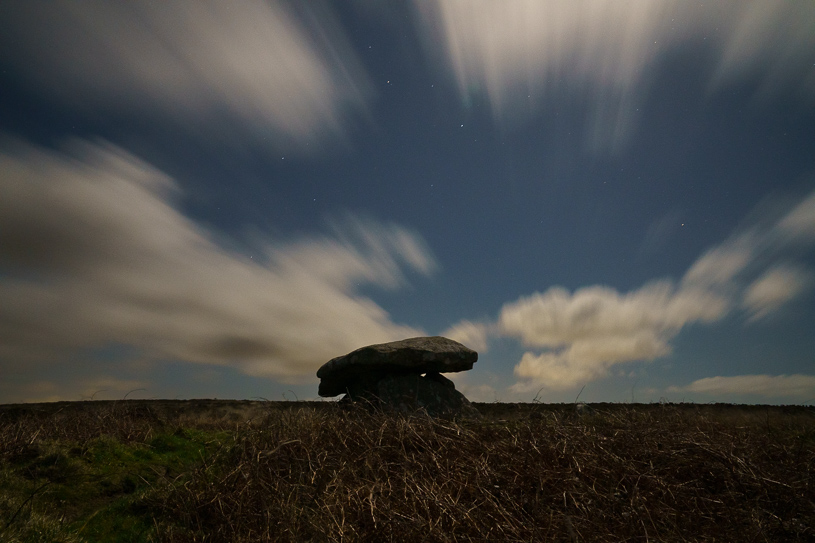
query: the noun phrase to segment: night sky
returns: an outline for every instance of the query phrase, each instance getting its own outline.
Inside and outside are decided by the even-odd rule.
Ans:
[[[768,1],[541,1],[134,2],[25,0],[0,3],[0,402],[138,398],[316,399],[319,366],[360,346],[422,335],[445,335],[479,351],[479,361],[469,373],[451,375],[458,389],[474,401],[541,401],[813,403],[815,390],[815,2]]]

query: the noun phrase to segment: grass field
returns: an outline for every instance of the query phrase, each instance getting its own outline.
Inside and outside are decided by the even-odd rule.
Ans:
[[[522,404],[475,404],[484,419],[458,421],[391,415],[324,402],[131,401],[0,406],[0,542],[294,541],[815,541],[815,408],[674,404],[594,404],[589,412],[578,415],[572,405]]]

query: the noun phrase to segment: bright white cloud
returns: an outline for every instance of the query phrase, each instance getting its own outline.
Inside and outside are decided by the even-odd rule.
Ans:
[[[94,114],[146,113],[178,120],[197,134],[202,128],[224,130],[224,119],[240,127],[251,136],[281,143],[303,144],[327,135],[341,134],[348,111],[362,112],[371,86],[333,14],[314,3],[301,7],[309,16],[298,18],[283,3],[248,0],[237,5],[213,0],[183,0],[171,2],[111,2],[92,0],[83,2],[30,0],[22,3],[0,3],[0,60],[42,91],[79,108],[86,108]]]
[[[542,294],[538,293],[504,305],[499,316],[498,327],[502,334],[519,338],[527,346],[547,349],[541,354],[527,352],[515,369],[515,375],[530,382],[529,386],[541,385],[553,389],[564,389],[606,376],[611,366],[638,360],[651,360],[670,353],[669,341],[687,324],[695,322],[710,322],[720,319],[728,310],[728,302],[720,297],[692,289],[676,289],[670,282],[656,282],[624,295],[609,287],[588,287],[570,293],[564,289],[555,287]]]
[[[566,2],[467,0],[416,1],[416,5],[429,48],[433,55],[440,44],[443,58],[453,73],[465,104],[473,92],[482,89],[489,99],[496,117],[503,121],[523,118],[541,109],[541,104],[557,91],[585,99],[589,132],[588,143],[593,150],[617,148],[626,141],[651,72],[665,53],[688,41],[706,44],[719,54],[712,84],[716,86],[753,69],[765,75],[763,87],[775,91],[782,85],[800,85],[811,95],[815,88],[809,53],[815,46],[812,28],[815,23],[815,6],[810,2],[739,0],[692,4],[679,0],[574,0]]]
[[[766,397],[810,397],[815,396],[815,376],[795,374],[796,375],[747,375],[726,377],[719,376],[700,379],[684,387],[670,387],[667,391],[672,393],[691,392],[712,395],[734,395],[745,394],[758,395]]]
[[[516,392],[526,392],[541,386],[554,390],[564,390],[606,377],[610,367],[616,364],[638,360],[651,360],[669,353],[670,349],[665,340],[645,332],[633,335],[593,341],[589,340],[576,342],[562,350],[537,354],[526,351],[513,373],[524,381],[514,384],[511,389]]]
[[[69,156],[21,145],[0,157],[0,272],[5,275],[0,290],[0,368],[40,359],[56,363],[70,352],[119,344],[134,346],[153,358],[235,366],[245,373],[294,381],[313,380],[316,368],[335,355],[369,344],[421,335],[421,331],[392,323],[386,313],[371,300],[354,294],[353,286],[360,281],[392,288],[402,283],[405,268],[428,274],[435,264],[419,236],[396,226],[350,219],[338,226],[337,236],[302,240],[287,244],[269,244],[266,263],[229,252],[216,243],[211,234],[179,213],[170,198],[178,193],[174,180],[115,147],[78,143]]]
[[[503,306],[499,318],[499,326],[504,334],[518,337],[528,346],[554,348],[584,340],[627,338],[643,330],[652,331],[655,336],[665,333],[674,333],[688,322],[718,320],[726,310],[725,300],[705,296],[693,290],[676,290],[669,282],[663,281],[649,284],[633,292],[622,294],[611,288],[596,286],[579,289],[572,294],[561,288],[555,287],[542,294],[535,294]]]
[[[752,283],[744,293],[743,305],[751,314],[751,320],[759,319],[777,310],[786,303],[798,296],[812,283],[811,275],[798,268],[788,265],[779,265],[770,269]]]
[[[460,322],[443,332],[441,335],[448,338],[461,343],[468,347],[481,353],[486,352],[488,348],[487,340],[488,332],[488,326],[482,323],[476,323],[466,320]]]

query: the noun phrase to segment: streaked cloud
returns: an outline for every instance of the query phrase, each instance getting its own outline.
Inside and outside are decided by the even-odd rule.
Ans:
[[[0,59],[38,91],[96,116],[124,113],[156,119],[167,117],[182,123],[191,133],[213,134],[225,131],[224,121],[242,129],[236,134],[220,134],[220,138],[235,136],[283,146],[304,144],[343,133],[348,114],[365,114],[365,103],[371,89],[367,77],[338,22],[324,3],[311,2],[297,9],[282,2],[246,1],[238,5],[210,0],[184,0],[172,2],[107,2],[100,0],[82,2],[34,0],[0,5]]]
[[[746,375],[725,377],[719,376],[699,379],[684,387],[670,387],[667,392],[674,393],[690,392],[711,395],[739,395],[746,394],[767,397],[810,398],[815,396],[815,376],[795,374],[796,375]]]
[[[779,223],[776,230],[784,237],[802,241],[811,241],[815,240],[815,192],[812,192],[789,212]]]
[[[777,310],[786,303],[800,295],[813,282],[810,274],[796,267],[788,265],[777,265],[766,272],[749,286],[744,294],[743,305],[751,313],[750,320],[760,319]]]
[[[712,49],[715,65],[711,67],[711,89],[749,73],[759,72],[763,90],[777,91],[783,86],[801,88],[810,99],[815,89],[809,51],[815,49],[815,39],[811,30],[815,21],[815,6],[809,2],[742,0],[691,4],[677,0],[654,2],[647,0],[577,0],[568,2],[435,0],[415,2],[429,51],[451,69],[465,105],[474,93],[485,93],[496,117],[500,122],[513,122],[543,110],[545,103],[558,93],[582,100],[586,105],[587,146],[594,151],[619,149],[637,121],[637,108],[641,103],[651,75],[665,55],[685,43],[694,43]]]
[[[765,97],[781,92],[791,92],[810,102],[815,92],[815,76],[811,69],[812,60],[811,51],[815,49],[815,35],[812,31],[815,20],[815,5],[810,2],[787,2],[783,0],[731,0],[698,8],[700,13],[713,18],[723,31],[722,39],[718,40],[721,49],[719,63],[711,81],[712,86],[721,86],[732,80],[754,77],[758,80],[758,93]],[[680,8],[686,4],[679,2]]]
[[[245,255],[229,251],[216,243],[214,235],[181,214],[173,201],[181,195],[173,179],[122,150],[108,145],[75,142],[65,154],[17,143],[0,153],[0,240],[0,338],[0,370],[19,364],[58,363],[68,354],[120,344],[137,348],[146,358],[232,366],[247,374],[297,382],[314,380],[315,369],[334,355],[369,344],[422,335],[421,331],[393,323],[378,304],[355,293],[358,282],[394,288],[405,283],[405,271],[429,274],[435,263],[420,237],[402,227],[349,217],[335,224],[334,235],[268,244],[265,254]]]
[[[669,241],[678,231],[682,227],[681,216],[678,210],[673,210],[650,224],[647,228],[641,245],[639,251],[644,256],[654,254],[665,248]]]
[[[705,289],[727,287],[750,264],[756,253],[758,241],[754,235],[744,234],[710,249],[694,262],[683,277],[683,284],[690,285],[695,285]]]

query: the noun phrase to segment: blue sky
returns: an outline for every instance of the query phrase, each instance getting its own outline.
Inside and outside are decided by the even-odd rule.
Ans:
[[[0,5],[0,402],[133,398],[317,398],[316,370],[329,359],[361,346],[419,335],[447,335],[479,351],[479,361],[471,372],[451,376],[466,395],[476,401],[656,401],[810,403],[815,400],[815,33],[815,6],[808,2],[731,1],[690,4],[681,1],[355,2],[27,2]]]

